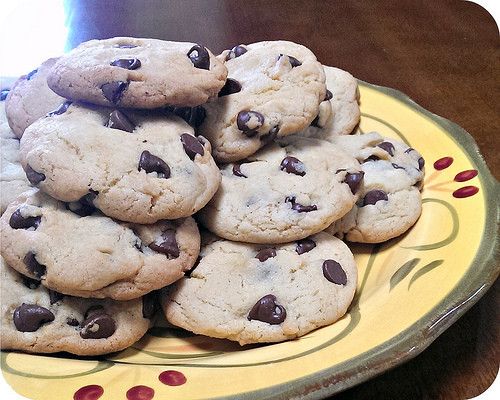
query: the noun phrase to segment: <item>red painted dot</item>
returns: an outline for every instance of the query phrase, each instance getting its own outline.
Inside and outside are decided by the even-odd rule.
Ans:
[[[453,162],[454,161],[452,157],[444,157],[434,162],[434,168],[437,170],[442,170],[448,168]]]
[[[170,370],[166,370],[168,371],[163,371],[159,376],[158,378],[163,384],[171,386],[178,386],[183,384],[186,383],[187,379],[186,379],[185,375],[178,371]]]
[[[126,394],[126,398],[129,400],[149,400],[153,399],[154,395],[154,389],[151,388],[147,386],[140,385],[132,387],[128,390]]]
[[[452,195],[457,198],[464,198],[472,196],[476,194],[479,190],[477,187],[473,186],[466,186],[461,188],[460,188],[453,192]]]
[[[97,385],[88,385],[83,387],[82,387],[75,392],[73,398],[75,400],[96,400],[100,398],[103,394],[104,390],[101,386]]]
[[[458,182],[463,182],[472,179],[478,175],[478,171],[476,170],[466,170],[459,173],[455,176],[454,180]]]

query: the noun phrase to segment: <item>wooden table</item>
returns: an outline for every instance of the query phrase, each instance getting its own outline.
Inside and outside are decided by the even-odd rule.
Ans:
[[[279,39],[291,40],[309,47],[323,64],[345,69],[358,78],[367,82],[399,89],[425,108],[460,125],[473,136],[494,176],[500,179],[500,43],[498,27],[491,15],[477,4],[465,1],[420,0],[304,1],[253,1],[159,0],[106,2],[70,0],[64,2],[67,7],[69,33],[66,46],[67,50],[88,39],[121,36],[149,37],[202,43],[216,53],[240,43]],[[421,354],[401,366],[337,395],[334,399],[463,399],[477,396],[490,386],[498,372],[500,357],[500,281],[497,280],[483,298]]]

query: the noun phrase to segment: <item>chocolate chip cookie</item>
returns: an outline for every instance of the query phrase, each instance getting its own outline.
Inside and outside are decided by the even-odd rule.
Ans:
[[[195,138],[191,127],[179,117],[146,111],[124,110],[66,102],[60,109],[31,125],[21,139],[20,158],[29,180],[33,185],[62,201],[71,202],[83,199],[101,210],[104,214],[121,220],[138,223],[153,223],[161,219],[176,219],[192,215],[206,204],[218,188],[221,179],[220,172],[211,155],[210,143],[202,137]]]
[[[61,57],[48,74],[47,83],[52,90],[65,98],[93,103],[106,106],[114,106],[138,108],[155,108],[167,105],[180,106],[195,106],[209,101],[215,97],[226,81],[227,71],[223,64],[205,47],[199,44],[127,37],[117,37],[103,40],[91,40],[83,43]]]
[[[361,191],[359,199],[350,212],[327,228],[326,231],[352,242],[376,243],[382,242],[401,235],[414,225],[421,213],[422,203],[420,190],[422,186],[424,174],[424,160],[418,151],[398,140],[383,137],[374,131],[363,135],[336,136],[334,142],[359,160],[364,174],[364,185]]]
[[[191,268],[199,253],[200,240],[198,228],[192,217],[173,221],[163,220],[154,224],[144,225],[122,223],[105,216],[86,202],[66,203],[56,200],[35,188],[30,192],[26,192],[10,205],[0,219],[1,254],[9,265],[24,275],[37,280],[49,289],[66,294],[81,297],[108,297],[119,300],[136,298],[169,284],[182,277],[185,271]]]
[[[207,205],[197,215],[198,220],[208,229],[221,237],[232,240],[256,243],[281,243],[300,239],[322,230],[347,213],[358,199],[363,176],[359,162],[336,146],[326,141],[309,138],[292,137],[271,143],[242,162],[227,164],[221,167],[222,179],[221,187]]]
[[[214,158],[221,162],[234,162],[249,156],[274,138],[289,135],[308,126],[318,114],[319,105],[326,97],[325,75],[323,67],[312,52],[304,46],[289,41],[267,41],[244,45],[239,45],[230,50],[225,50],[218,57],[228,69],[228,76],[226,84],[219,93],[216,100],[203,106],[205,117],[197,132],[210,140],[213,147]]]
[[[175,325],[199,334],[238,341],[241,345],[252,343],[277,342],[299,337],[319,327],[333,323],[344,315],[353,298],[357,281],[357,272],[353,255],[345,243],[331,235],[321,232],[301,241],[271,246],[249,244],[218,239],[209,239],[200,252],[200,260],[191,274],[161,291],[161,302],[168,321]]]
[[[148,297],[121,302],[108,299],[85,299],[64,295],[47,289],[38,281],[22,275],[4,263],[1,258],[0,274],[1,278],[1,348],[7,350],[18,350],[34,353],[51,353],[63,351],[79,355],[98,355],[118,351],[130,346],[142,337],[151,325],[151,302]]]

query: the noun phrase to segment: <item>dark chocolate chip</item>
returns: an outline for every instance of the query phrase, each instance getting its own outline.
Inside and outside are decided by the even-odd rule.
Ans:
[[[46,178],[45,174],[36,171],[28,164],[27,164],[25,172],[28,180],[31,184],[35,186],[46,179]]]
[[[225,85],[222,88],[218,93],[218,97],[222,97],[228,95],[240,92],[242,87],[240,83],[236,80],[231,78],[227,78]]]
[[[286,197],[284,202],[290,202],[293,210],[294,210],[300,213],[303,212],[309,212],[317,210],[317,206],[315,205],[305,206],[301,204],[296,202],[296,198],[294,197]]]
[[[72,317],[68,317],[66,320],[67,325],[74,326],[78,326],[80,324],[78,320],[77,319]]]
[[[23,217],[21,214],[21,209],[17,209],[11,216],[9,220],[9,224],[11,228],[16,229],[27,229],[32,228],[37,229],[41,221],[41,216],[31,216]]]
[[[396,163],[391,163],[391,164],[394,169],[402,169],[404,170],[405,168],[401,166]]]
[[[407,154],[413,151],[416,151],[411,147],[409,147],[403,152]]]
[[[301,176],[304,176],[306,173],[304,164],[298,159],[292,156],[286,156],[282,161],[280,165],[280,169],[285,172],[290,173]]]
[[[226,56],[226,61],[230,61],[229,60],[240,56],[246,53],[247,51],[248,50],[244,47],[240,45],[236,45],[238,46],[234,46]]]
[[[247,110],[243,110],[238,113],[237,119],[237,123],[238,129],[242,131],[242,133],[248,137],[253,137],[264,123],[264,116],[256,111]]]
[[[158,178],[162,178],[167,179],[170,177],[170,169],[168,165],[160,158],[150,153],[150,152],[146,150],[141,153],[140,160],[138,166],[139,171],[143,169],[148,173],[155,172],[158,174]]]
[[[331,91],[329,90],[327,90],[326,93],[324,101],[327,101],[332,99],[333,97],[333,95]]]
[[[279,126],[277,125],[276,125],[266,134],[265,134],[260,137],[260,141],[264,144],[270,143],[278,134],[279,130]]]
[[[59,115],[63,114],[67,111],[69,107],[72,103],[72,101],[66,101],[61,104],[54,110],[48,113],[47,112],[47,117],[51,117],[55,115]]]
[[[128,132],[133,132],[135,126],[129,119],[125,114],[118,110],[115,110],[110,113],[108,121],[105,125],[110,128],[117,129]]]
[[[270,258],[274,258],[276,255],[277,254],[275,249],[273,248],[264,248],[257,253],[255,257],[256,258],[261,262],[263,262]]]
[[[371,205],[373,205],[379,201],[387,201],[388,197],[386,193],[385,192],[381,190],[376,189],[370,191],[365,194],[363,201],[362,206]]]
[[[355,172],[353,173],[347,172],[345,177],[343,181],[342,182],[347,184],[351,190],[352,194],[356,194],[362,182],[364,177],[364,172],[362,171],[358,171],[360,172]]]
[[[381,159],[379,157],[375,155],[372,155],[370,156],[364,160],[363,159],[363,163],[373,161],[377,161]]]
[[[292,67],[292,68],[297,67],[301,65],[302,65],[300,61],[294,57],[288,55],[288,58],[290,63]],[[283,54],[280,54],[278,58],[279,59],[283,57]]]
[[[286,318],[286,311],[284,307],[277,302],[277,298],[273,295],[269,294],[260,299],[255,304],[250,311],[248,315],[248,320],[258,320],[273,325],[281,324]]]
[[[119,103],[124,92],[128,86],[128,82],[118,81],[106,83],[101,86],[101,89],[105,98],[110,102],[115,105]]]
[[[236,163],[234,164],[232,169],[233,175],[240,177],[247,178],[247,177],[241,170],[241,165],[240,163]]]
[[[13,316],[13,320],[17,330],[23,332],[35,332],[45,323],[53,321],[55,318],[54,314],[49,310],[36,304],[28,304],[24,303],[18,307],[14,311]]]
[[[425,161],[423,157],[420,157],[418,160],[419,169],[421,170],[423,169],[425,165]]]
[[[180,251],[176,239],[176,234],[175,230],[169,229],[163,231],[159,239],[151,243],[148,247],[153,250],[164,254],[169,255],[175,258],[179,257]]]
[[[115,322],[113,318],[108,314],[103,311],[98,312],[88,313],[90,315],[84,319],[81,324],[82,328],[80,335],[83,339],[94,339],[107,338],[111,336],[115,332],[116,328]]]
[[[300,255],[309,251],[316,247],[316,243],[312,240],[307,238],[298,241],[295,249],[298,254]]]
[[[5,101],[9,92],[10,92],[10,89],[3,89],[2,91],[1,89],[0,101]]]
[[[341,285],[346,285],[347,281],[347,276],[341,265],[335,260],[327,259],[329,260],[325,260],[322,266],[323,272],[324,277],[329,281],[336,284]]]
[[[92,214],[96,209],[93,202],[99,194],[97,191],[90,189],[89,192],[77,201],[75,202],[71,202],[66,204],[66,208],[71,211],[82,217],[88,216]]]
[[[25,256],[23,260],[23,261],[26,266],[28,271],[37,278],[41,279],[40,278],[45,275],[46,269],[46,267],[38,262],[36,259],[35,253],[30,251]]]
[[[158,309],[159,311],[159,301],[158,292],[156,291],[152,291],[142,297],[142,313],[144,318],[151,319],[156,313]]]
[[[33,70],[26,75],[26,80],[31,80],[34,75],[38,72],[38,69],[35,69]]]
[[[206,111],[201,105],[193,107],[184,107],[166,106],[166,111],[170,112],[180,117],[190,125],[194,128],[198,128],[204,121],[206,117]]]
[[[194,160],[196,154],[204,155],[204,147],[196,137],[187,133],[183,133],[180,137],[184,150],[191,160]]]
[[[198,44],[192,47],[187,54],[187,55],[195,67],[198,68],[208,70],[210,69],[210,57],[208,52],[206,48]]]
[[[38,280],[22,275],[21,274],[21,278],[22,280],[24,285],[28,288],[32,290],[33,290],[37,289],[40,285],[42,283]]]
[[[393,144],[389,142],[382,142],[378,144],[377,143],[377,147],[381,148],[387,152],[390,156],[394,156],[394,153],[395,149]]]
[[[51,305],[64,298],[64,295],[58,292],[53,290],[49,290],[49,294],[50,302]]]
[[[117,59],[113,60],[110,64],[111,66],[115,66],[129,70],[133,70],[138,69],[141,65],[141,63],[139,59],[133,58],[128,58],[126,59]]]

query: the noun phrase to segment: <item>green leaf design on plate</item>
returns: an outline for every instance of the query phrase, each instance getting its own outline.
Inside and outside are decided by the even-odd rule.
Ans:
[[[438,248],[443,247],[451,243],[457,237],[459,230],[459,219],[458,214],[455,208],[448,202],[444,200],[435,198],[426,198],[422,199],[422,203],[433,202],[440,204],[446,207],[450,213],[452,220],[452,229],[450,234],[444,239],[440,241],[434,243],[415,246],[409,246],[407,247],[401,246],[402,248],[411,249],[419,251],[424,251],[433,250]]]
[[[444,259],[439,259],[441,260],[435,260],[427,264],[415,273],[410,280],[409,284],[408,285],[408,289],[410,289],[411,285],[419,278],[432,270],[437,267],[444,263]]]
[[[416,266],[420,261],[422,259],[418,258],[413,258],[402,265],[392,276],[390,280],[390,287],[389,292],[406,277]]]

